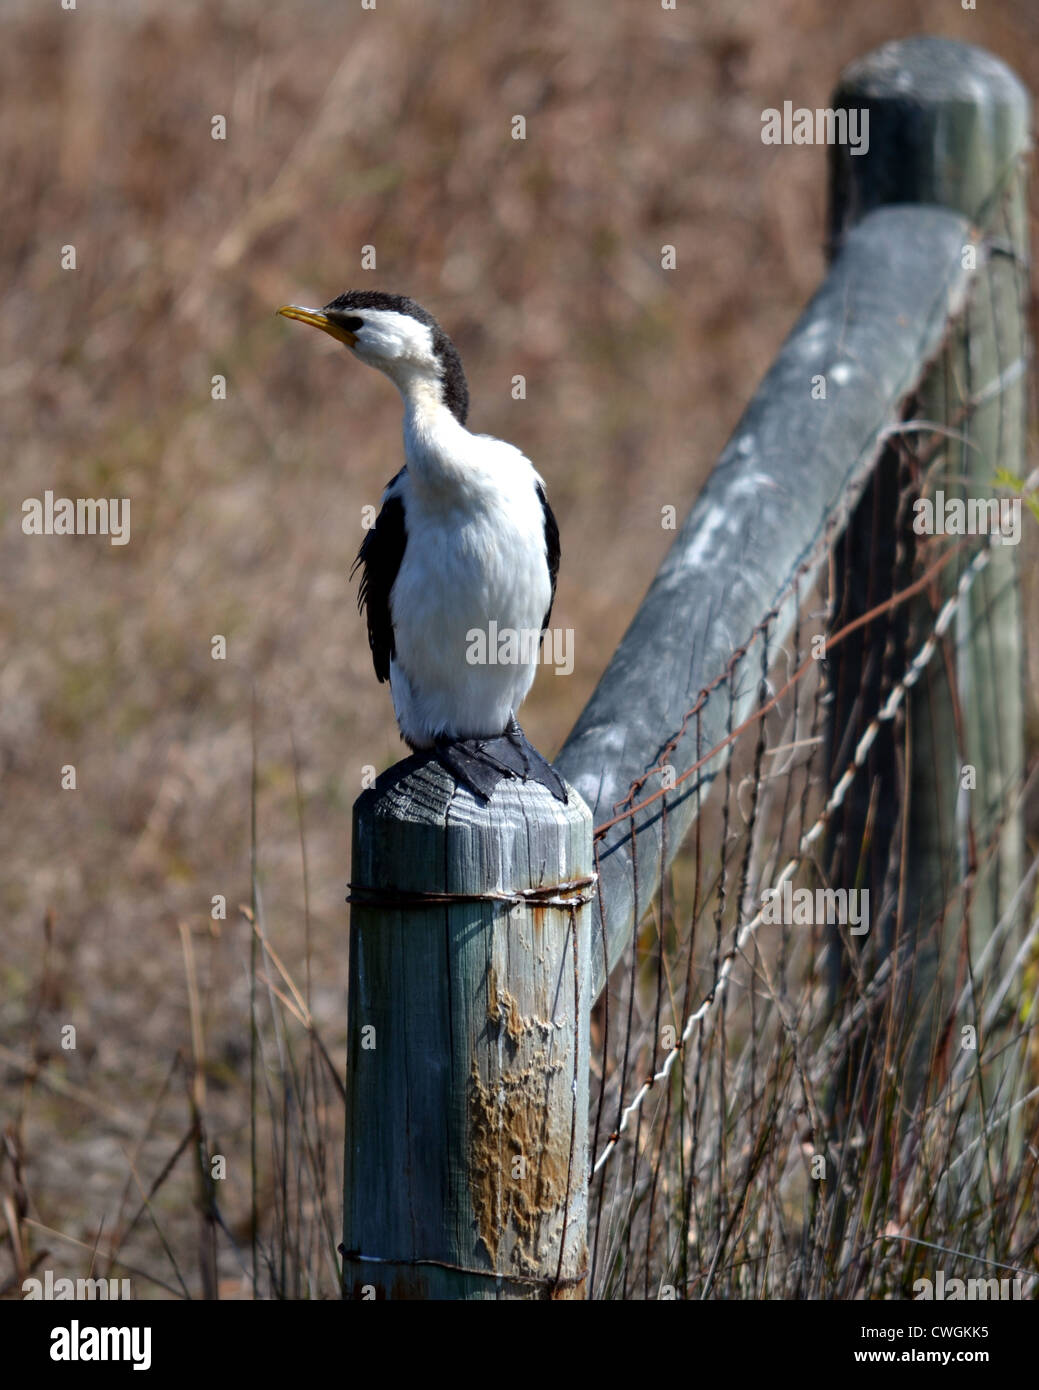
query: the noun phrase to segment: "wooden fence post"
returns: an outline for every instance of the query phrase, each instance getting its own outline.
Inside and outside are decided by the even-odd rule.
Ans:
[[[967,316],[917,397],[916,415],[954,433],[937,449],[925,486],[927,496],[996,498],[996,468],[1024,476],[1028,224],[1025,182],[1030,110],[1027,92],[1007,66],[981,49],[934,37],[889,43],[848,67],[833,98],[834,107],[869,112],[869,151],[831,150],[830,245],[837,251],[849,229],[870,212],[889,203],[937,204],[968,215],[976,231],[977,279]],[[1023,655],[1016,547],[995,547],[947,638],[949,660],[936,656],[907,702],[909,764],[902,770],[905,822],[884,821],[894,807],[895,745],[889,734],[875,743],[869,772],[881,788],[870,811],[868,778],[862,778],[862,796],[849,799],[841,827],[844,878],[859,872],[889,883],[885,949],[894,945],[896,913],[916,954],[907,1011],[916,1033],[905,1100],[918,1099],[942,1030],[952,1017],[954,1042],[962,1025],[979,1023],[972,1010],[949,1016],[963,980],[954,950],[967,910],[972,963],[976,970],[1023,877],[1023,830],[1019,808],[1013,808],[1023,777]],[[850,524],[838,584],[838,627],[880,601],[903,580],[876,550],[895,557],[900,487],[897,452],[890,450]],[[860,635],[838,655],[835,684],[850,692],[831,732],[831,751],[847,746],[852,722],[870,719],[868,687],[878,688],[885,632],[877,625],[873,638]],[[985,970],[976,976],[979,996],[1014,950],[1015,932],[1000,951],[988,950]],[[1012,1050],[992,1072],[1002,1111],[1014,1086]],[[970,556],[948,565],[934,588],[948,599]],[[928,594],[914,608],[916,631],[924,635],[934,614]],[[908,441],[916,449],[935,442],[924,431]],[[964,789],[965,766],[976,768],[976,787]],[[990,840],[996,848],[987,862],[983,853]],[[964,419],[964,397],[974,402]]]
[[[591,813],[574,791],[564,806],[539,785],[505,780],[486,805],[460,790],[437,763],[418,755],[389,770],[355,803],[351,903],[343,1268],[344,1297],[448,1299],[584,1298],[586,1265],[589,981],[592,851]]]

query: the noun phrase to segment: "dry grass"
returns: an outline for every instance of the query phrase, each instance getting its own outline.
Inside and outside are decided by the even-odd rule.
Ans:
[[[543,674],[525,712],[528,732],[550,754],[561,744],[667,547],[660,506],[687,506],[823,266],[824,152],[807,147],[776,155],[760,142],[760,110],[788,98],[823,105],[842,64],[889,37],[925,30],[986,44],[1039,86],[1037,22],[1029,0],[966,12],[944,0],[883,0],[840,13],[820,0],[714,0],[668,12],[646,4],[436,2],[367,12],[329,0],[265,4],[108,0],[68,12],[15,0],[5,7],[0,50],[2,201],[7,292],[0,322],[0,383],[5,439],[0,588],[1,1029],[8,1144],[0,1287],[14,1293],[29,1262],[80,1273],[118,1240],[140,1296],[247,1290],[250,1270],[249,925],[236,906],[250,903],[304,1000],[304,1011],[270,960],[259,968],[314,1023],[339,1070],[343,1062],[349,812],[367,763],[382,769],[401,752],[386,691],[375,684],[346,572],[361,537],[361,511],[399,465],[398,404],[387,384],[272,314],[277,305],[368,285],[410,293],[439,315],[470,367],[474,427],[516,441],[545,473],[563,531],[564,557],[555,621],[576,631],[577,671],[568,681]],[[257,1209],[268,1240],[297,1250],[304,1279],[270,1268],[262,1286],[294,1294],[332,1291],[326,1233],[340,1140],[331,1073],[305,1026],[262,991],[260,1039],[282,1153],[305,1153],[299,1172],[273,1168],[265,1131]],[[21,501],[43,493],[132,498],[132,544],[21,536]],[[190,1153],[198,1144],[229,1159],[216,1193],[228,1236],[214,1240],[212,1194],[198,1193]],[[254,692],[258,882],[249,866]],[[661,244],[678,246],[678,272],[659,270]],[[377,246],[378,273],[359,270],[361,246]],[[59,768],[75,764],[79,790],[60,791]],[[527,142],[509,138],[515,112],[528,117]],[[212,895],[227,897],[227,921],[209,920]],[[210,139],[212,115],[227,116],[228,140]],[[228,637],[228,661],[210,659],[215,633]],[[215,373],[227,375],[228,400],[210,400]],[[513,374],[527,376],[527,400],[511,400]],[[64,245],[76,245],[76,272],[58,267]],[[76,1051],[61,1050],[63,1025],[76,1025]],[[321,1131],[301,1134],[303,1100]]]

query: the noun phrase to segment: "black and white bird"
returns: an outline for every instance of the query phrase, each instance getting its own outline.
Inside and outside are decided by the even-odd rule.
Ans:
[[[563,779],[524,737],[515,716],[536,675],[542,633],[551,618],[560,554],[558,529],[540,476],[520,450],[507,442],[467,430],[468,390],[458,351],[433,317],[410,298],[373,291],[346,291],[320,309],[285,305],[278,313],[319,328],[346,345],[354,357],[388,375],[403,397],[404,466],[385,488],[378,518],[361,546],[355,566],[361,570],[359,608],[366,612],[369,643],[378,680],[389,682],[401,736],[414,751],[431,750],[454,778],[485,800],[504,776],[538,781],[564,802],[567,798]],[[511,646],[512,659],[500,661],[493,640],[504,632],[529,635]]]

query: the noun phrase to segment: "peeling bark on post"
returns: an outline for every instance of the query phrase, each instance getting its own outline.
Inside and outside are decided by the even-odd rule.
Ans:
[[[343,1277],[345,1297],[475,1299],[583,1298],[586,1261],[590,889],[560,889],[550,902],[502,902],[484,895],[570,884],[591,876],[591,813],[574,791],[565,807],[540,785],[504,781],[486,806],[455,785],[438,764],[418,755],[389,770],[355,805],[350,957]],[[470,896],[444,903],[400,897],[433,893]]]

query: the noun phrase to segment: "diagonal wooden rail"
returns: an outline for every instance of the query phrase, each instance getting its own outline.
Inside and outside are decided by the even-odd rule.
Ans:
[[[657,768],[665,764],[675,782],[749,715],[757,697],[753,682],[730,703],[724,674],[771,614],[768,641],[777,649],[793,625],[797,580],[802,594],[867,485],[903,403],[938,355],[989,253],[978,250],[973,269],[964,249],[992,231],[994,210],[1030,151],[1030,103],[1026,90],[1006,65],[980,48],[927,37],[889,43],[849,67],[836,90],[832,106],[868,110],[869,149],[856,155],[845,146],[831,147],[830,244],[836,255],[827,278],[804,312],[746,410],[595,691],[555,762],[591,807],[597,828],[615,821],[599,840],[600,895],[592,927],[592,998],[597,998],[660,883],[663,805],[668,806],[667,858],[676,854],[725,759],[724,752],[669,793]],[[1011,213],[1010,258],[1027,263],[1027,231],[1019,193]],[[1015,642],[1014,603],[1006,598],[1003,642]],[[659,792],[658,801],[620,822],[617,814]],[[824,377],[826,400],[812,399],[812,382]],[[1020,456],[1020,436],[1002,445]],[[633,831],[637,836],[638,876],[633,865]]]
[[[633,786],[663,761],[676,780],[749,715],[757,699],[755,682],[733,696],[719,677],[754,637],[769,614],[769,645],[781,644],[797,616],[797,576],[802,596],[865,485],[903,402],[940,349],[951,321],[964,303],[971,278],[961,255],[972,234],[964,216],[931,206],[877,209],[850,232],[823,285],[803,313],[740,421],[586,708],[555,762],[591,808],[596,826],[615,819]],[[631,937],[633,921],[651,901],[659,882],[663,806],[668,807],[668,853],[674,855],[696,817],[698,785],[702,799],[724,764],[725,753],[633,817],[639,866],[639,904],[635,902],[631,818],[616,823],[600,838],[598,860],[606,923],[595,917],[592,928],[592,995],[595,999]],[[636,805],[664,787],[660,772],[652,772],[633,799]],[[813,378],[827,381],[827,400],[812,399]],[[684,728],[683,736],[668,750],[671,736]]]

